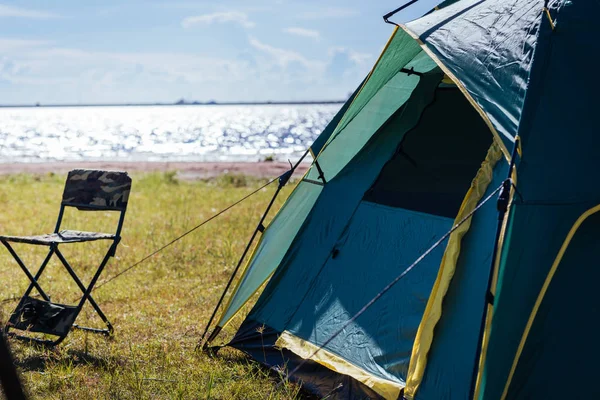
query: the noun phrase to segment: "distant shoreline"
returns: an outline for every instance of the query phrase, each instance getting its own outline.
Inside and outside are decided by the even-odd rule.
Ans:
[[[105,170],[116,170],[140,173],[173,171],[177,172],[178,177],[189,180],[200,179],[210,179],[225,174],[238,174],[262,178],[274,178],[282,174],[290,169],[290,163],[277,161],[269,162],[264,161],[260,162],[153,162],[149,161],[129,162],[107,161],[85,161],[79,162],[70,161],[64,162],[16,163],[0,163],[0,176],[15,174],[40,174],[49,173],[64,174],[68,171],[79,168]],[[295,176],[300,178],[310,166],[310,162],[303,162],[298,165]]]
[[[320,105],[341,104],[345,103],[345,100],[327,100],[322,101],[278,101],[248,102],[239,101],[231,102],[216,102],[212,101],[206,102],[199,102],[195,101],[191,102],[159,103],[110,103],[88,104],[38,104],[6,105],[0,104],[0,108],[35,108],[78,107],[129,107],[152,106],[219,106],[223,105],[228,106],[270,105]]]

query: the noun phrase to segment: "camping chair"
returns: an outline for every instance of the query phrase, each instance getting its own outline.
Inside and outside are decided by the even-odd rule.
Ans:
[[[58,217],[54,233],[35,236],[0,236],[0,240],[10,253],[27,276],[30,283],[4,329],[6,334],[23,340],[32,341],[52,346],[62,342],[72,327],[108,336],[112,334],[114,328],[91,295],[92,290],[110,257],[114,256],[119,242],[131,185],[131,179],[126,172],[114,172],[91,170],[73,170],[68,173]],[[82,282],[59,249],[59,245],[94,241],[107,240],[112,242],[110,246],[87,287]],[[54,304],[38,282],[53,254],[55,254],[84,295],[76,305]],[[120,214],[115,234],[69,230],[60,230],[64,212],[66,207],[73,207],[85,211],[116,211]],[[32,274],[12,247],[11,242],[40,246],[49,246],[49,251],[35,275]],[[73,323],[87,300],[106,325],[106,329],[81,327]],[[11,330],[33,332],[57,336],[57,340],[44,340],[36,337],[26,336],[11,332]],[[37,290],[41,299],[30,296],[33,287]]]

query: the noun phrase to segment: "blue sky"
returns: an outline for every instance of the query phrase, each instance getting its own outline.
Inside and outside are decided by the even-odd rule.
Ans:
[[[384,24],[380,16],[402,4],[406,0],[289,0],[151,1],[70,0],[0,1],[0,104],[140,102],[171,102],[181,98],[204,101],[320,100],[345,98],[369,71],[393,30],[392,25]],[[399,19],[411,19],[421,12],[417,4]]]

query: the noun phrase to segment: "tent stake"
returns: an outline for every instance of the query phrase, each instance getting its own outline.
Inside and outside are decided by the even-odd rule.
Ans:
[[[278,195],[282,189],[287,183],[295,170],[298,166],[308,154],[310,150],[307,150],[299,160],[293,166],[290,161],[290,169],[279,177],[279,184],[274,194],[255,229],[232,274],[206,326],[201,338],[196,347],[196,351],[200,347],[229,289],[256,237],[259,232],[262,233],[265,229],[263,224]],[[217,326],[203,345],[202,350],[209,350],[208,346],[216,337],[221,332],[221,327]]]
[[[475,392],[477,384],[477,379],[480,369],[479,365],[481,356],[484,334],[489,306],[494,306],[494,294],[491,292],[493,280],[495,273],[495,266],[499,251],[498,247],[502,230],[503,223],[507,212],[510,198],[510,194],[513,183],[511,178],[515,163],[515,159],[517,155],[517,150],[519,146],[519,138],[517,135],[513,148],[508,171],[508,177],[504,181],[502,185],[502,189],[499,193],[497,203],[498,219],[493,251],[486,289],[482,316],[478,338],[476,352],[473,367],[470,392],[470,399],[474,400]]]

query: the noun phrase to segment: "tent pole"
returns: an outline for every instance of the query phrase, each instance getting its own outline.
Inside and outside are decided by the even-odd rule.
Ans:
[[[13,363],[13,359],[1,330],[0,333],[0,384],[7,399],[16,400],[25,400],[26,398],[18,375]]]
[[[306,150],[302,157],[293,166],[290,161],[290,169],[279,177],[279,184],[274,194],[255,229],[232,274],[207,324],[200,340],[196,347],[196,351],[199,348],[203,341],[232,283],[255,239],[259,232],[262,233],[265,229],[264,222],[278,195],[282,189],[287,183],[295,170],[308,154],[310,150]],[[221,331],[221,327],[217,326],[203,345],[202,349],[206,351],[210,342],[212,342]]]
[[[263,222],[279,193],[282,188],[281,182],[271,199],[271,200],[254,231],[243,252],[223,292],[208,322],[198,345],[202,342],[220,307],[237,273],[240,268],[258,233],[264,231],[264,227]],[[211,334],[208,340],[204,343],[203,350],[206,350],[211,340],[213,340],[220,331],[220,327],[217,326],[215,330]]]
[[[389,20],[392,16],[406,8],[417,2],[419,0],[411,0],[406,3],[400,7],[384,15],[383,18],[384,22],[390,24],[398,26],[399,25]]]
[[[481,356],[484,334],[489,306],[494,306],[494,294],[491,292],[493,280],[495,273],[495,266],[499,251],[499,243],[502,231],[502,228],[508,207],[512,185],[513,183],[511,178],[515,163],[517,153],[519,137],[517,135],[513,148],[507,176],[502,185],[502,189],[499,193],[497,203],[498,219],[493,251],[485,295],[483,310],[478,339],[471,380],[470,395],[470,399],[474,400],[477,378],[479,371],[479,365]]]

